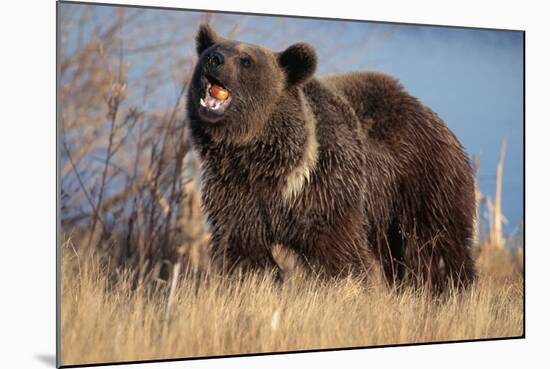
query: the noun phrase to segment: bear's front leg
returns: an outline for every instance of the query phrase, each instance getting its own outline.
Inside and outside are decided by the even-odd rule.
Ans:
[[[373,257],[370,251],[364,224],[361,220],[359,216],[353,216],[353,211],[349,210],[345,216],[331,224],[320,225],[315,237],[311,237],[309,242],[306,242],[300,253],[304,263],[320,275],[330,278],[339,278],[344,277],[350,274],[360,278],[365,279],[373,265],[372,264]]]
[[[252,272],[267,271],[273,273],[276,281],[282,282],[281,270],[273,258],[271,251],[272,244],[266,240],[262,240],[256,237],[251,237],[245,233],[239,231],[239,229],[235,229],[225,232],[215,232],[212,237],[210,244],[210,253],[212,261],[215,266],[221,273],[226,275],[233,274],[246,274]]]

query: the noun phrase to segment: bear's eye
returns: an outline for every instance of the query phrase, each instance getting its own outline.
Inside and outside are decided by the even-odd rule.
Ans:
[[[240,59],[241,65],[246,68],[249,68],[252,64],[252,59],[248,56],[242,56]]]

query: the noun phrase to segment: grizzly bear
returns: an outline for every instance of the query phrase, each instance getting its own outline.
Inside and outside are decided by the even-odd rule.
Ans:
[[[396,79],[381,73],[359,72],[313,77],[318,61],[314,47],[299,42],[278,53],[264,47],[222,38],[207,25],[201,25],[196,38],[196,48],[199,56],[187,94],[187,110],[193,144],[200,158],[202,203],[212,234],[210,251],[213,259],[224,271],[266,269],[279,270],[272,254],[272,247],[279,243],[294,251],[304,265],[325,276],[336,277],[351,274],[365,274],[377,260],[390,286],[400,286],[411,280],[413,286],[427,286],[431,290],[441,291],[450,285],[466,286],[474,280],[475,270],[471,252],[471,240],[475,213],[473,176],[469,160],[461,144],[440,117],[407,92]]]

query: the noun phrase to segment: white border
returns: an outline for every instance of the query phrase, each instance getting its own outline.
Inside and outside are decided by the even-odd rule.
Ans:
[[[355,367],[460,368],[485,367],[516,368],[539,362],[547,362],[544,350],[548,341],[548,264],[550,257],[548,250],[548,156],[549,121],[548,114],[549,59],[547,13],[543,7],[516,1],[439,1],[417,0],[360,2],[349,0],[327,2],[282,0],[265,2],[247,0],[219,1],[136,0],[120,1],[111,0],[116,3],[299,15],[514,29],[527,30],[527,78],[526,82],[527,130],[527,204],[527,339],[521,340],[438,345],[223,359],[151,364],[142,364],[139,368],[212,368],[225,367],[244,368],[319,367],[351,366]],[[2,352],[0,359],[1,367],[53,367],[52,356],[55,352],[55,44],[55,5],[53,0],[12,1],[2,3],[0,24],[2,109],[0,128],[0,154],[2,177],[0,183],[1,274],[0,333]]]

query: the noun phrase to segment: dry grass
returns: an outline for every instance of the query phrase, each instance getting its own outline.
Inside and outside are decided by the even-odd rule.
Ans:
[[[323,282],[296,270],[282,286],[273,285],[269,275],[250,275],[242,280],[226,279],[216,276],[195,276],[189,272],[177,280],[171,311],[167,311],[169,284],[162,281],[133,288],[131,272],[121,269],[109,280],[110,268],[93,255],[77,256],[70,246],[70,241],[63,245],[62,282],[62,363],[66,365],[100,362],[141,360],[344,347],[518,336],[523,334],[523,286],[520,262],[505,251],[492,250],[489,258],[485,252],[479,256],[480,278],[469,291],[463,293],[451,292],[443,299],[433,300],[421,291],[408,290],[398,293],[389,290],[376,274],[367,282],[351,279],[329,282]]]

